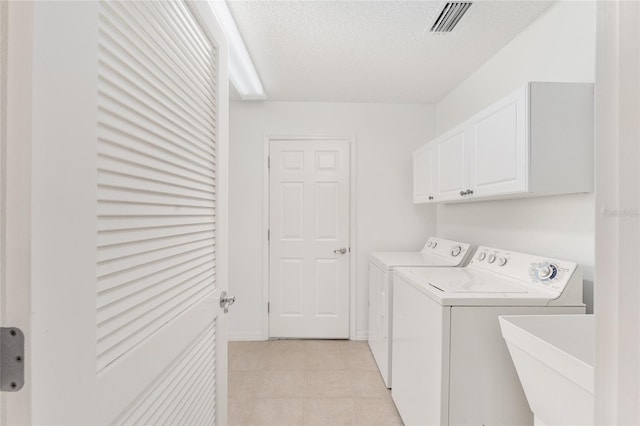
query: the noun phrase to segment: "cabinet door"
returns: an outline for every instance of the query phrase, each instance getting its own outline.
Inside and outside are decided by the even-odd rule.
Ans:
[[[434,180],[435,175],[434,170],[434,147],[433,143],[428,143],[413,153],[413,195],[414,203],[418,203],[431,202],[435,201],[434,196],[435,183]]]
[[[438,201],[453,200],[458,200],[468,196],[460,194],[469,190],[469,145],[468,140],[469,132],[467,122],[448,132],[436,140],[435,164],[437,188],[436,195]]]
[[[526,108],[527,102],[527,91],[525,86],[504,99],[481,112],[470,120],[470,153],[471,157],[470,172],[470,182],[473,196],[488,196],[523,192],[527,191],[528,165],[528,150]]]

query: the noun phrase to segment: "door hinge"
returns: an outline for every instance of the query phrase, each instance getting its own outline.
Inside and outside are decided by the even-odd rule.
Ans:
[[[270,302],[268,302],[267,305],[267,312],[269,315],[270,311]]]
[[[270,171],[270,156],[268,156],[267,161],[268,168]]]
[[[270,240],[270,229],[268,229],[267,234],[267,238],[269,242]]]
[[[13,392],[19,391],[24,385],[24,335],[22,331],[15,327],[0,327],[0,391]]]

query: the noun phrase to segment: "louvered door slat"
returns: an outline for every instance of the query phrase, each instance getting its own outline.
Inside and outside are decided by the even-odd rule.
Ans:
[[[180,244],[170,245],[154,250],[125,255],[113,260],[108,261],[98,262],[97,272],[99,277],[107,276],[113,274],[120,273],[124,271],[137,270],[148,265],[157,265],[162,264],[166,260],[181,254],[197,250],[211,247],[211,238],[213,238],[213,232],[209,232],[198,235],[190,235],[185,238],[187,241]]]
[[[157,88],[158,94],[167,98],[172,99],[183,109],[185,113],[190,114],[204,126],[212,129],[215,125],[215,118],[204,115],[202,111],[194,111],[188,106],[194,103],[200,104],[204,100],[195,95],[185,92],[184,87],[178,86],[179,81],[168,81],[161,79],[166,75],[166,71],[159,74],[149,74],[150,67],[135,57],[138,52],[134,50],[130,51],[120,43],[117,30],[110,31],[106,28],[101,29],[101,47],[104,53],[103,58],[101,63],[107,63],[114,67],[118,67],[127,68],[132,75],[140,79]]]
[[[151,419],[153,417],[161,417],[160,415],[167,407],[169,402],[169,398],[173,398],[176,395],[167,392],[163,392],[163,389],[153,388],[145,400],[140,402],[138,409],[137,418],[128,418],[123,422],[127,424],[154,424]],[[198,365],[205,359],[208,354],[203,346],[188,354],[178,367],[167,373],[167,387],[174,389],[180,389],[184,387],[187,377],[183,374],[184,365],[192,363]]]
[[[203,386],[198,386],[197,378],[207,375],[213,377],[211,371],[215,369],[215,324],[211,324],[196,338],[189,348],[174,361],[169,369],[163,374],[162,379],[152,384],[147,392],[140,396],[114,423],[119,424],[171,424],[167,414],[171,413],[170,406],[171,402],[181,397],[190,389],[195,389],[205,394],[209,394]],[[202,404],[205,411],[213,411],[206,404]],[[212,422],[203,422],[201,423],[179,423],[182,424],[212,424]]]
[[[125,91],[133,98],[142,103],[156,106],[156,113],[182,131],[188,133],[192,136],[197,136],[190,128],[195,127],[197,131],[202,132],[212,131],[214,129],[203,126],[199,120],[195,120],[193,114],[189,114],[184,111],[180,104],[172,103],[175,109],[169,110],[166,103],[169,99],[161,91],[157,90],[150,84],[139,76],[132,72],[131,68],[125,68],[122,64],[104,61],[100,63],[104,70],[101,76],[113,89],[117,88]]]
[[[132,343],[143,329],[159,321],[177,313],[184,307],[191,304],[194,298],[198,298],[210,291],[207,287],[208,282],[215,278],[214,273],[204,273],[199,276],[164,291],[154,290],[152,294],[141,297],[137,300],[133,298],[123,301],[128,303],[111,304],[110,311],[99,310],[98,321],[102,318],[103,313],[112,315],[99,323],[98,344],[98,353],[105,353],[112,350],[115,345],[119,344]]]
[[[165,39],[174,45],[178,54],[179,60],[187,63],[191,63],[195,65],[195,70],[201,77],[206,78],[207,70],[206,62],[210,62],[213,58],[204,50],[199,52],[195,51],[197,47],[189,37],[188,30],[182,27],[181,23],[175,19],[175,13],[177,8],[165,8],[159,3],[154,5],[157,12],[156,17],[163,20],[167,26],[163,27],[181,28],[176,37],[166,37]],[[214,92],[212,89],[210,93],[212,96]],[[167,35],[165,31],[165,36]]]
[[[176,8],[172,10],[166,15],[169,25],[174,25],[181,28],[183,31],[180,38],[184,47],[184,53],[188,55],[205,66],[200,69],[206,74],[208,71],[205,62],[216,63],[216,54],[215,50],[211,49],[204,39],[204,37],[201,33],[194,31],[192,27],[188,25],[188,12],[183,4],[179,4]],[[215,98],[216,92],[215,87],[212,87],[212,94]]]
[[[213,257],[214,250],[212,245],[212,247],[199,248],[183,252],[165,259],[159,263],[144,265],[140,265],[133,269],[128,269],[114,273],[98,277],[98,291],[101,292],[106,289],[110,289],[135,282],[137,280],[159,278],[174,271],[175,269],[184,267],[185,263],[191,260],[202,259],[209,259]]]
[[[119,134],[103,127],[100,140],[101,149],[98,155],[100,159],[99,170],[109,170],[136,176],[144,176],[145,178],[173,182],[177,185],[186,185],[211,191],[216,179],[205,171],[200,171],[199,167],[189,166],[189,157],[176,152],[168,147],[157,146],[149,147],[149,142],[137,138],[137,132],[133,131],[127,136],[123,134]],[[156,143],[161,146],[161,141]]]
[[[208,285],[206,282],[202,282],[160,305],[149,304],[148,309],[145,313],[132,319],[126,318],[127,322],[118,329],[98,339],[97,345],[98,361],[98,368],[101,369],[115,361],[123,354],[129,352],[146,339],[148,335],[158,332],[164,325],[174,319],[196,301],[203,299],[212,290],[201,287]]]
[[[159,306],[163,300],[167,300],[164,296],[177,293],[196,286],[205,281],[213,278],[213,273],[207,269],[200,268],[196,270],[187,272],[182,275],[171,280],[161,282],[144,292],[131,294],[126,297],[122,297],[107,305],[98,307],[97,316],[97,320],[100,325],[100,331],[102,335],[107,335],[111,332],[119,328],[118,324],[127,324],[127,318],[132,318],[131,315],[136,314],[141,315],[152,306]]]
[[[178,212],[180,207],[192,207],[213,208],[215,205],[215,200],[201,197],[196,198],[184,196],[177,194],[164,194],[142,189],[138,189],[129,187],[114,187],[110,185],[100,184],[101,190],[99,201],[110,201],[126,203],[136,203],[140,200],[144,200],[144,204],[151,204],[161,206],[170,206]]]
[[[213,222],[209,222],[204,224],[182,225],[178,225],[162,227],[155,227],[148,229],[133,229],[129,231],[114,230],[109,232],[103,232],[98,234],[98,245],[101,249],[100,257],[98,259],[99,262],[108,262],[138,253],[145,253],[184,244],[190,241],[199,240],[210,236],[215,230],[215,226]]]
[[[129,97],[128,101],[144,111],[147,117],[151,117],[157,122],[161,122],[173,133],[182,137],[187,141],[198,141],[197,148],[206,152],[213,153],[206,144],[199,140],[203,132],[211,131],[205,128],[200,129],[198,123],[191,121],[189,116],[183,114],[180,107],[172,102],[168,104],[153,87],[146,87],[145,85],[135,84],[133,76],[124,75],[127,70],[118,70],[110,63],[100,62],[103,69],[101,76],[104,84],[101,90],[115,99],[124,96]]]
[[[110,169],[99,170],[98,177],[99,184],[115,188],[129,188],[141,191],[150,191],[154,193],[186,197],[190,197],[204,199],[210,199],[213,194],[213,188],[195,188],[191,185],[185,182],[165,181],[154,178],[150,178],[147,176],[142,176],[139,172],[136,174],[121,170],[117,171]]]
[[[105,24],[110,24],[115,30],[112,35],[120,34],[120,42],[127,47],[127,51],[132,51],[138,60],[147,62],[150,69],[164,74],[170,82],[176,81],[176,89],[181,90],[179,85],[184,85],[184,92],[196,102],[207,102],[213,97],[213,92],[209,85],[203,82],[201,78],[193,79],[193,71],[186,65],[185,58],[181,57],[181,53],[163,30],[157,21],[149,18],[154,12],[146,3],[147,13],[141,14],[135,10],[136,4],[123,10],[123,5],[116,3],[112,3],[106,8],[110,8],[110,13],[105,13]],[[158,23],[155,25],[149,24],[154,21]],[[105,25],[105,29],[110,28]]]
[[[192,226],[215,223],[214,218],[206,217],[170,216],[165,217],[103,217],[99,223],[98,234],[98,245],[100,245],[101,236],[124,231],[134,231],[139,229],[158,228],[162,229],[183,226]]]
[[[174,141],[184,147],[188,146],[193,147],[194,154],[198,156],[204,155],[213,157],[213,153],[207,151],[202,149],[201,142],[168,122],[147,104],[132,97],[124,91],[114,90],[112,85],[105,81],[100,81],[102,83],[99,94],[101,97],[100,110],[109,113],[117,118],[132,122],[136,124],[142,124],[146,130],[167,141]],[[106,124],[111,124],[108,120]]]
[[[146,121],[140,114],[129,115],[126,110],[117,111],[118,106],[113,104],[112,99],[107,99],[99,108],[101,130],[105,133],[100,135],[101,140],[122,146],[129,146],[123,143],[123,136],[129,136],[134,145],[130,148],[152,156],[166,152],[177,156],[164,161],[188,161],[204,169],[205,174],[209,174],[208,163],[201,160],[199,152],[187,143],[182,144],[180,139],[155,123],[147,127],[140,127],[138,123]],[[211,157],[215,159],[215,154]]]
[[[106,387],[115,385],[125,370],[137,368],[132,363],[148,352],[156,364],[148,366],[137,365],[141,370],[156,371],[156,377],[148,376],[143,386],[123,390],[128,396],[114,395],[104,409],[114,424],[212,424],[216,415],[216,320],[212,315],[213,297],[220,297],[216,285],[218,160],[217,143],[218,133],[218,50],[201,28],[187,5],[180,1],[105,2],[100,2],[98,78],[97,218],[96,368]],[[162,350],[165,334],[175,340],[181,338],[178,324],[188,327],[187,334],[198,333],[180,353],[173,347]],[[114,400],[129,401],[121,406]]]
[[[132,281],[120,286],[107,289],[100,292],[100,298],[98,306],[98,321],[100,318],[100,312],[103,308],[127,299],[140,295],[148,298],[150,293],[178,286],[185,281],[201,275],[208,271],[210,267],[210,263],[215,261],[215,257],[212,253],[189,260],[179,265],[181,271],[177,273],[170,269],[164,271],[156,275],[146,276],[141,279]]]
[[[195,103],[200,105],[205,101],[213,99],[185,93],[184,88],[177,86],[178,82],[164,81],[160,78],[163,74],[155,75],[148,74],[149,67],[134,57],[135,52],[127,50],[126,46],[122,46],[121,39],[117,30],[106,27],[101,30],[102,37],[101,46],[104,52],[101,64],[106,65],[128,77],[142,85],[148,85],[156,88],[152,95],[173,100],[182,111],[195,120],[203,127],[210,130],[215,127],[215,117],[206,116],[202,111],[195,111],[189,106]]]

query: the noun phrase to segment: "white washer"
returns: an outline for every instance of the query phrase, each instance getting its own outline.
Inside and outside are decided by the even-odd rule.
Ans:
[[[393,269],[397,267],[420,266],[456,267],[465,265],[468,261],[472,252],[469,244],[432,237],[430,237],[420,252],[375,252],[370,255],[369,276],[369,331],[368,338],[370,347],[387,388],[391,388],[391,379],[392,310],[393,304],[392,289]]]
[[[463,268],[396,268],[394,273],[393,368],[392,396],[405,425],[533,425],[533,417],[501,333],[498,315],[576,314],[585,312],[582,296],[582,273],[575,263],[484,247],[479,247],[468,266]]]

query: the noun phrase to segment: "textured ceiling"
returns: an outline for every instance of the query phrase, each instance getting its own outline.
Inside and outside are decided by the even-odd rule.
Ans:
[[[448,34],[432,34],[428,30],[441,1],[231,1],[227,2],[266,90],[268,101],[307,101],[429,103],[437,102],[512,39],[553,3],[548,1],[475,1],[453,32]]]

